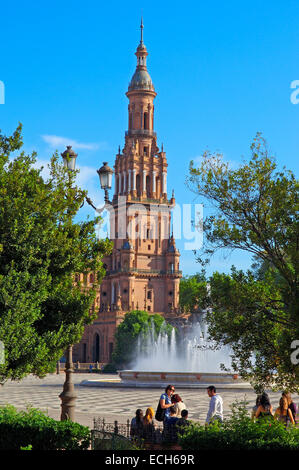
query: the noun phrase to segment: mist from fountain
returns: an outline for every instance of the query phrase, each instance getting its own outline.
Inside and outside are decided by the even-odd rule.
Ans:
[[[177,335],[173,328],[170,337],[167,333],[165,321],[162,325],[159,334],[156,334],[154,324],[152,323],[146,335],[138,337],[137,348],[135,354],[136,359],[132,365],[132,370],[148,372],[164,371],[171,372],[201,372],[209,373],[213,372],[218,373],[222,371],[220,364],[224,364],[226,368],[230,369],[231,361],[230,356],[231,352],[229,347],[225,347],[215,350],[215,345],[207,340],[206,323],[202,320],[194,323],[188,332],[183,335],[180,331]]]

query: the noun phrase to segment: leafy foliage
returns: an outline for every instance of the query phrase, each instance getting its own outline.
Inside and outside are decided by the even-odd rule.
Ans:
[[[269,385],[277,389],[283,389],[298,390],[298,367],[292,363],[290,346],[296,332],[296,323],[292,321],[285,307],[280,287],[277,285],[275,277],[271,271],[266,272],[264,279],[257,279],[251,271],[245,273],[232,268],[230,275],[216,272],[210,279],[211,301],[212,307],[206,316],[209,326],[209,335],[219,344],[230,344],[232,351],[232,365],[234,370],[238,370],[244,378],[250,380],[257,392],[262,390]],[[275,303],[271,300],[275,299]]]
[[[217,249],[237,249],[246,251],[253,255],[256,262],[254,269],[247,272],[238,271],[233,267],[230,275],[215,273],[209,281],[211,296],[210,306],[212,310],[207,317],[209,324],[209,335],[220,345],[230,345],[234,353],[234,364],[243,376],[254,378],[256,387],[264,387],[271,384],[292,390],[298,389],[298,365],[291,361],[291,344],[299,338],[298,259],[299,232],[298,227],[298,182],[292,172],[286,170],[278,171],[275,159],[270,156],[265,141],[258,133],[251,147],[251,158],[248,163],[244,163],[237,169],[231,169],[219,154],[213,155],[207,152],[203,156],[203,163],[196,169],[191,161],[190,174],[187,183],[192,190],[208,199],[214,205],[215,213],[205,218],[204,225],[205,243],[202,253],[196,253],[198,262],[205,264]]]
[[[92,450],[98,451],[110,451],[139,450],[143,450],[142,443],[138,443],[139,445],[135,442],[128,439],[121,435],[112,434],[108,439],[107,436],[103,437],[98,437],[96,431],[94,439],[93,437]]]
[[[74,274],[80,272],[95,272],[99,283],[105,273],[102,264],[102,257],[110,251],[111,245],[109,241],[97,240],[94,228],[99,219],[76,222],[74,220],[86,196],[86,192],[75,186],[75,174],[69,171],[59,162],[57,153],[53,155],[50,165],[50,177],[46,180],[41,176],[42,168],[36,168],[36,154],[27,155],[23,152],[13,158],[13,153],[22,147],[21,124],[12,137],[6,137],[0,134],[0,339],[5,345],[5,363],[0,365],[0,381],[4,382],[8,378],[19,379],[32,372],[41,377],[55,368],[55,364],[69,344],[77,343],[81,338],[85,326],[94,320],[89,311],[95,297],[95,288],[87,292],[74,282]]]
[[[269,419],[265,418],[255,422],[250,419],[246,405],[246,401],[240,402],[236,402],[231,406],[232,410],[232,415],[221,424],[215,421],[214,423],[206,427],[197,423],[193,423],[185,429],[183,434],[179,438],[179,442],[183,450],[299,450],[299,429],[294,427],[287,428],[280,422],[273,419]]]
[[[187,313],[194,312],[201,308],[205,308],[207,300],[208,294],[206,277],[204,271],[198,274],[183,277],[180,282],[180,294],[179,299],[181,310]]]
[[[40,409],[29,408],[25,411],[17,411],[11,404],[0,408],[0,450],[18,450],[22,448],[26,450],[85,450],[89,448],[91,440],[89,428],[68,420],[64,421],[57,421],[47,416]]]

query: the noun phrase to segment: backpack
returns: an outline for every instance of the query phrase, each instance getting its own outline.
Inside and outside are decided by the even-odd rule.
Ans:
[[[157,409],[155,415],[155,419],[160,422],[164,421],[165,413],[165,409],[162,409],[160,404],[160,400],[158,403]]]

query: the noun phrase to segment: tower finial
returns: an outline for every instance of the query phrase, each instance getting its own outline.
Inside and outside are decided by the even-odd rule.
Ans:
[[[141,31],[141,37],[140,44],[143,44],[143,27],[144,29],[143,22],[143,18],[141,15],[141,23],[140,27]]]

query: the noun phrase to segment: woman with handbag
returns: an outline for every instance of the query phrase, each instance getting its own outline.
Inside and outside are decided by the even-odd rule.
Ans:
[[[170,412],[169,408],[173,406],[171,399],[172,396],[175,391],[175,387],[172,385],[168,385],[165,390],[165,391],[161,396],[159,402],[160,408],[165,411],[164,412],[164,417],[163,422],[165,422],[165,418],[166,419],[170,417]]]

